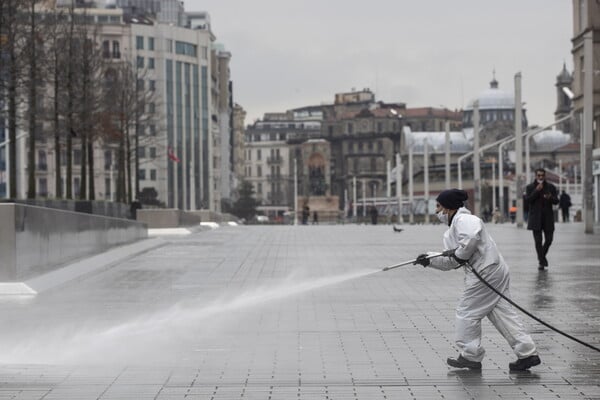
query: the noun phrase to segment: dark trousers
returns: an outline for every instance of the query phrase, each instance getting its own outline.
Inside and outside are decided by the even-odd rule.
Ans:
[[[562,210],[562,216],[563,222],[568,222],[569,220],[569,208],[564,207],[564,208],[560,209]]]
[[[553,229],[543,228],[543,230],[533,230],[533,234],[539,265],[548,266],[548,262],[546,258],[548,251],[553,240]],[[544,242],[542,236],[542,232],[545,239]]]

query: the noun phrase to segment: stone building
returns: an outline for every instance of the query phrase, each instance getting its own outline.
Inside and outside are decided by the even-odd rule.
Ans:
[[[130,63],[138,78],[137,86],[153,93],[153,100],[145,105],[144,114],[153,117],[138,125],[135,135],[139,141],[138,151],[139,167],[136,177],[133,161],[131,180],[139,182],[140,194],[153,193],[152,204],[163,204],[167,207],[185,210],[208,209],[219,212],[223,193],[228,194],[232,186],[229,171],[232,167],[230,160],[232,99],[229,69],[228,65],[231,54],[215,44],[216,38],[210,27],[207,13],[191,13],[185,17],[185,25],[161,23],[151,18],[127,13],[112,2],[102,2],[107,8],[93,8],[94,2],[82,1],[84,8],[75,10],[76,18],[84,13],[87,21],[92,23],[101,54],[108,67],[104,79],[110,79],[125,62]],[[117,146],[109,140],[94,142],[93,155],[96,167],[94,176],[95,188],[94,198],[98,200],[115,200],[117,173]],[[36,184],[38,197],[56,197],[54,158],[56,153],[51,140],[36,143]],[[17,144],[17,198],[25,198],[26,184],[26,141],[20,140]],[[79,194],[81,166],[78,139],[74,138],[72,187],[75,198]],[[154,5],[167,5],[173,3],[165,0],[150,2],[148,14],[152,14]],[[57,2],[56,6],[70,6],[71,2]],[[138,8],[147,3],[130,1]]]

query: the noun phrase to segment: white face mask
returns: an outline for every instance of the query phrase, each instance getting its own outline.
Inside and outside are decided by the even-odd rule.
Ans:
[[[545,181],[542,179],[537,179],[537,183],[542,183]]]
[[[440,211],[436,213],[436,215],[440,222],[446,225],[448,225],[448,214],[444,213],[443,209],[442,211],[441,209]]]

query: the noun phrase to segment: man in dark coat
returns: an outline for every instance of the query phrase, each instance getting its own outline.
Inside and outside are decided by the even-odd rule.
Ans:
[[[532,230],[539,264],[538,269],[542,270],[549,265],[546,256],[553,240],[554,226],[554,217],[553,206],[559,202],[557,190],[554,185],[546,181],[545,170],[541,168],[536,170],[536,180],[526,187],[525,200],[529,206],[529,212],[527,229]],[[543,233],[544,239],[542,238]]]
[[[561,209],[563,222],[569,222],[569,209],[572,205],[570,196],[563,190],[562,191],[559,200],[559,208]]]

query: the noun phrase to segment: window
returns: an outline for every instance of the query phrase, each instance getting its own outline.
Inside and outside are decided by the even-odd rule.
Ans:
[[[151,113],[155,113],[155,103],[149,103],[148,106],[148,112]]]
[[[173,41],[171,39],[167,39],[166,42],[166,51],[170,53],[174,52],[173,51]]]
[[[258,183],[257,186],[257,194],[261,194],[261,196],[263,191],[262,187],[262,183]]]
[[[152,125],[149,125],[149,133],[151,136],[155,136],[156,134],[156,126],[154,124],[150,124]]]
[[[137,79],[137,91],[143,91],[144,89],[145,83],[144,85],[144,80],[140,78],[141,79]]]
[[[72,187],[74,195],[74,196],[78,197],[80,193],[80,179],[79,177],[75,177],[73,181],[73,185]]]
[[[155,59],[151,57],[149,58],[148,59],[148,68],[151,69],[155,69]]]
[[[38,169],[42,171],[46,171],[47,169],[47,165],[46,152],[43,150],[38,150]]]
[[[151,169],[150,172],[150,180],[152,181],[156,181],[157,179],[157,174],[155,169]]]
[[[107,171],[111,169],[112,161],[112,151],[108,150],[104,152],[104,167],[105,171]]]
[[[155,91],[156,89],[156,81],[154,80],[149,80],[149,90],[151,91]]]
[[[154,147],[150,147],[149,151],[150,157],[151,158],[153,159],[156,158],[156,148]]]
[[[81,151],[77,149],[76,149],[74,150],[73,151],[73,163],[76,165],[81,165]]]
[[[155,50],[154,37],[149,37],[148,40],[148,50],[153,51]]]
[[[146,154],[145,156],[146,151],[145,153],[145,147],[141,146],[139,147],[138,148],[138,157],[143,158],[145,158]]]
[[[45,178],[40,178],[38,182],[38,195],[44,197],[46,197],[48,194],[47,179]]]
[[[109,178],[105,178],[105,199],[110,199],[111,197],[111,179]]]
[[[185,42],[180,41],[176,41],[175,46],[175,52],[176,54],[185,55],[193,57],[196,57],[197,53],[197,46],[193,44]]]
[[[110,41],[108,40],[104,40],[102,44],[102,52],[103,58],[110,58]]]
[[[137,56],[137,63],[136,61],[137,68],[143,68],[144,66],[144,58],[140,56]]]
[[[143,50],[144,48],[144,37],[142,36],[136,36],[136,49],[139,50]]]
[[[145,180],[146,178],[146,170],[144,169],[140,169],[138,172],[138,178],[141,180]]]
[[[352,134],[353,132],[353,127],[352,123],[348,123],[347,126],[347,132],[348,134]]]
[[[262,177],[262,168],[259,164],[257,167],[257,177]]]
[[[261,160],[262,159],[261,150],[262,149],[258,149],[257,152],[257,160]]]
[[[118,59],[120,59],[120,43],[117,41],[113,41],[113,58]]]

